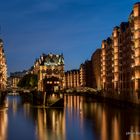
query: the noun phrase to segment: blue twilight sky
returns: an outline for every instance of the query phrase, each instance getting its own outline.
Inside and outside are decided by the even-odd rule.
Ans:
[[[21,71],[21,70],[30,68],[33,64],[36,57],[37,58],[43,53],[50,53],[50,52],[59,54],[62,53],[64,54],[65,62],[65,68],[66,70],[78,68],[81,63],[90,58],[92,54],[96,49],[96,48],[100,48],[102,40],[106,38],[111,35],[113,27],[120,24],[123,21],[127,21],[129,15],[135,2],[138,2],[138,0],[1,0],[0,7],[0,18],[1,32],[0,36],[4,42],[4,47],[6,55],[8,67],[8,72]]]

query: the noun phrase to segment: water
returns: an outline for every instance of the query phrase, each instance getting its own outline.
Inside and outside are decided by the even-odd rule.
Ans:
[[[140,140],[140,111],[133,109],[115,107],[111,105],[96,101],[90,98],[79,96],[65,96],[65,108],[49,109],[39,109],[31,107],[29,103],[23,103],[19,96],[8,96],[5,103],[8,108],[4,107],[0,107],[0,140],[128,140]]]

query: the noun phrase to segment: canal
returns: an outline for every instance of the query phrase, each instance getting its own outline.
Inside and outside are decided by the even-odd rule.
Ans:
[[[140,111],[135,109],[129,108],[122,108],[94,100],[90,97],[78,96],[72,96],[68,95],[64,97],[64,108],[54,108],[44,109],[31,107],[29,103],[26,103],[21,100],[20,96],[8,96],[5,101],[5,105],[0,107],[0,140],[140,140]]]

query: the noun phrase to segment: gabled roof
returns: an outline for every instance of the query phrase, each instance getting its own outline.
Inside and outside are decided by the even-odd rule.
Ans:
[[[63,54],[59,55],[58,54],[54,54],[50,53],[50,54],[45,55],[47,54],[43,54],[41,55],[39,60],[38,60],[40,64],[41,65],[45,65],[49,66],[56,65],[64,65],[64,59]]]

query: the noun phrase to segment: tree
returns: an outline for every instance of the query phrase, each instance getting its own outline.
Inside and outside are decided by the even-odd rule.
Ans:
[[[19,82],[17,86],[23,88],[35,88],[37,86],[38,82],[38,80],[37,75],[33,74],[28,74],[24,76]]]

